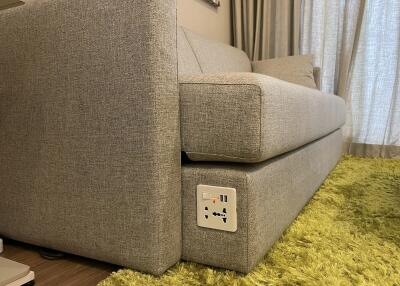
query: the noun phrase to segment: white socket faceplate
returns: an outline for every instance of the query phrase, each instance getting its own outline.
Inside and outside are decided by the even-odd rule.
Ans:
[[[236,232],[237,228],[236,194],[236,189],[227,187],[212,186],[206,185],[197,185],[197,222],[198,226],[232,232]]]

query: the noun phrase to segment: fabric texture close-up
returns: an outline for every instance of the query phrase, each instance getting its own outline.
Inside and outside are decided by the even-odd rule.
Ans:
[[[174,0],[160,1],[134,1],[82,0],[56,1],[27,0],[24,5],[0,12],[0,193],[0,235],[28,243],[130,267],[155,274],[160,274],[179,260],[181,252],[179,104],[177,78],[176,32],[176,4]]]

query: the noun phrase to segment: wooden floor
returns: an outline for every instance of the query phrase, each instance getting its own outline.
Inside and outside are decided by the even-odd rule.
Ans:
[[[25,264],[30,266],[35,273],[35,285],[40,286],[93,286],[108,276],[112,272],[118,269],[116,266],[80,257],[70,255],[66,255],[61,259],[52,261],[44,259],[39,255],[37,247],[32,246],[12,241],[4,241],[4,252],[0,256]]]

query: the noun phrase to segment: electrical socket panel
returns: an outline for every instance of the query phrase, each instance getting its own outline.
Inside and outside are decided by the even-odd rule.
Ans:
[[[227,187],[212,186],[206,185],[197,185],[197,224],[201,227],[215,229],[232,232],[237,232],[237,218],[236,189]]]

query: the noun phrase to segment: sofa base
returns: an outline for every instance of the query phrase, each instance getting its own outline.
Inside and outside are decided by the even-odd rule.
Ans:
[[[247,273],[252,269],[296,217],[336,164],[341,156],[342,140],[341,129],[336,131],[320,139],[291,152],[258,164],[189,163],[183,166],[182,176],[183,232],[183,241],[182,258],[185,260]],[[238,227],[236,232],[227,232],[197,226],[196,217],[196,187],[201,184],[236,188],[237,196],[237,209]]]

